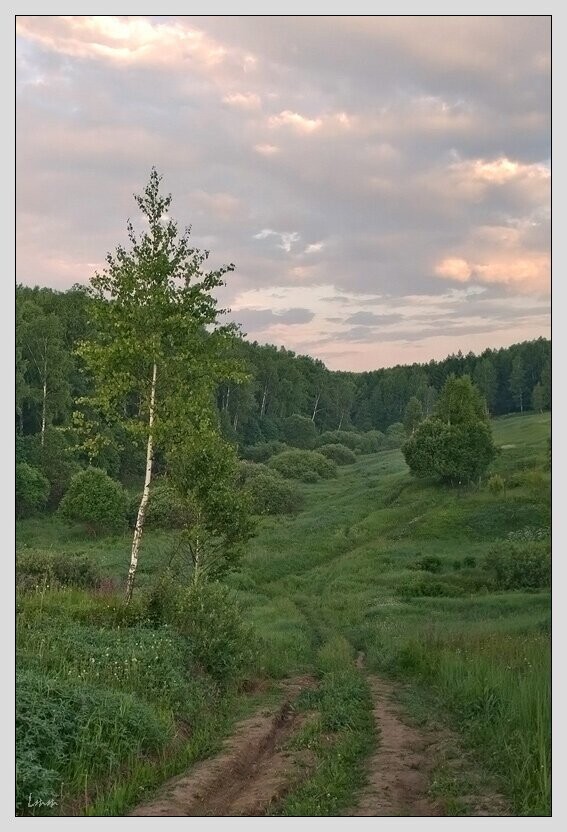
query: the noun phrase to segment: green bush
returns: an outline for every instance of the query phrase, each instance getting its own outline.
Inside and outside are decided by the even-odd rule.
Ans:
[[[384,433],[378,430],[368,430],[364,435],[364,437],[371,448],[370,452],[377,452],[384,448],[386,442],[386,438]]]
[[[309,418],[298,415],[293,415],[284,420],[283,424],[284,436],[287,443],[293,447],[304,449],[312,449],[315,445],[317,438],[317,430],[313,421]]]
[[[484,567],[495,574],[497,587],[504,590],[521,589],[535,589],[549,587],[551,579],[551,559],[549,541],[521,541],[507,540],[498,543],[491,549],[485,560]]]
[[[414,569],[425,571],[433,573],[439,573],[442,569],[442,560],[436,556],[428,555],[430,556],[425,556],[413,564]]]
[[[61,429],[50,427],[45,430],[43,446],[41,442],[41,434],[19,437],[18,452],[23,460],[39,470],[48,481],[50,485],[48,501],[48,507],[55,509],[68,487],[73,474],[80,470],[80,465],[74,458],[66,436]]]
[[[344,465],[353,464],[356,460],[356,456],[354,452],[344,445],[338,444],[331,444],[318,447],[318,451],[326,457],[339,465]]]
[[[367,434],[362,434],[352,431],[327,431],[321,434],[318,438],[316,444],[317,449],[323,446],[340,444],[348,448],[353,451],[363,454],[371,453],[378,450],[380,446],[376,437],[372,431]]]
[[[218,583],[196,582],[181,592],[177,600],[175,612],[175,626],[188,639],[193,661],[220,683],[225,684],[243,679],[251,667],[255,656],[255,651],[252,628],[245,624],[241,612],[234,595],[225,585]]]
[[[393,449],[400,448],[406,439],[406,430],[402,422],[397,422],[388,426],[386,430],[384,447],[388,449]]]
[[[282,442],[275,441],[265,442],[255,445],[242,448],[240,455],[245,460],[257,463],[265,462],[273,456],[282,452],[288,449],[288,445]]]
[[[321,478],[332,478],[337,476],[337,467],[335,463],[328,459],[322,454],[315,451],[297,450],[291,450],[275,456],[269,460],[268,466],[287,478],[296,479],[310,483],[316,482]]]
[[[429,418],[420,423],[410,438],[404,442],[402,449],[406,462],[414,476],[436,478],[454,485],[464,482],[469,482],[482,474],[497,454],[489,425],[482,421],[455,425],[446,423],[437,418]]]
[[[110,478],[105,471],[95,468],[87,468],[73,476],[68,490],[61,502],[59,509],[61,516],[70,521],[82,523],[91,534],[117,533],[126,527],[127,497],[121,485]]]
[[[191,525],[191,513],[187,505],[170,483],[163,479],[157,479],[151,484],[145,517],[145,525],[149,528],[179,529]],[[131,528],[135,527],[137,516],[142,494],[140,493],[130,500],[128,511],[128,523]]]
[[[300,510],[304,501],[304,496],[295,485],[285,479],[275,470],[270,470],[263,466],[253,466],[263,469],[248,477],[243,490],[249,497],[251,510],[254,514],[265,515],[292,514]]]
[[[46,505],[50,490],[50,486],[49,482],[38,469],[33,467],[25,462],[20,462],[16,464],[16,512],[19,517],[24,517],[29,516],[42,508]]]
[[[22,589],[32,589],[38,586],[73,586],[87,588],[94,588],[100,585],[101,577],[98,565],[85,555],[75,555],[63,553],[55,553],[38,550],[23,550],[16,555],[16,585]]]

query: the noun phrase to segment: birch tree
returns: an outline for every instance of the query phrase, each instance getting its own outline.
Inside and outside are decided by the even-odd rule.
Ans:
[[[240,378],[237,366],[229,357],[228,346],[237,329],[232,325],[221,325],[214,290],[224,284],[223,276],[234,269],[232,263],[211,271],[203,271],[210,252],[197,250],[190,244],[190,227],[181,233],[169,214],[172,196],[160,194],[161,177],[154,168],[143,194],[134,195],[144,228],[137,234],[131,221],[127,223],[129,249],[120,245],[106,257],[106,268],[90,280],[94,337],[80,346],[79,352],[93,380],[95,392],[86,404],[97,411],[108,424],[113,418],[131,429],[145,444],[146,456],[144,484],[134,530],[126,588],[127,602],[132,596],[138,564],[157,446],[166,453],[173,442],[209,418],[219,381]]]

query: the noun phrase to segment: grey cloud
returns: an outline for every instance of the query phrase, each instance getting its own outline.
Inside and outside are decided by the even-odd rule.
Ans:
[[[350,324],[356,324],[360,326],[375,326],[379,324],[389,325],[401,321],[403,317],[399,314],[376,314],[371,312],[359,311],[350,316],[346,319],[345,323]]]
[[[242,325],[245,330],[250,329],[254,331],[262,331],[275,324],[280,324],[291,325],[308,323],[313,320],[314,316],[313,312],[307,309],[299,308],[292,308],[281,312],[275,312],[269,309],[243,309],[231,312],[230,315],[231,319]]]
[[[436,276],[436,266],[447,257],[463,257],[478,264],[497,256],[526,261],[550,252],[549,184],[532,169],[505,182],[480,187],[458,178],[452,165],[505,158],[528,167],[548,162],[550,154],[549,105],[549,18],[536,16],[422,18],[418,17],[217,17],[150,18],[152,24],[202,29],[205,41],[226,49],[224,59],[209,64],[170,49],[148,61],[114,62],[92,53],[80,56],[54,49],[32,37],[65,29],[59,18],[33,17],[18,40],[17,183],[18,281],[63,287],[88,279],[107,251],[126,241],[126,217],[136,218],[132,192],[142,190],[153,163],[164,175],[164,186],[174,194],[172,213],[182,226],[192,224],[193,244],[211,250],[210,266],[233,261],[237,267],[218,297],[229,307],[246,290],[330,284],[337,289],[332,301],[355,340],[376,323],[403,332],[402,319],[349,318],[360,294],[366,308],[414,296],[443,297],[456,282]],[[293,309],[283,313],[243,309],[249,327],[311,322],[314,311]],[[516,320],[505,299],[517,297],[516,285],[489,284],[486,298],[503,298],[500,320]],[[510,228],[518,233],[512,246],[486,236],[484,229]],[[302,132],[289,120],[276,119],[284,111],[321,124]],[[525,316],[539,316],[540,298],[526,296]],[[478,315],[479,298],[461,303],[463,318]],[[497,318],[486,317],[486,345]],[[325,241],[323,249],[304,253],[314,241]],[[265,144],[278,149],[271,154],[257,152]],[[229,106],[229,97],[248,106]],[[518,341],[525,319],[518,319]],[[256,59],[244,68],[246,56]]]

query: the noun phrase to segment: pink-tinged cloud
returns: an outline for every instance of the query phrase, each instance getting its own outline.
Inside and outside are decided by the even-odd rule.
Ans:
[[[241,109],[251,111],[257,110],[261,108],[262,104],[260,96],[254,93],[246,92],[242,93],[238,92],[227,95],[222,98],[223,102],[231,106]]]
[[[524,256],[500,254],[494,254],[490,259],[476,262],[457,257],[448,257],[441,261],[435,268],[435,273],[440,277],[463,283],[471,281],[500,284],[528,293],[545,293],[549,291],[551,267],[549,255],[536,252],[527,252]]]
[[[285,110],[278,114],[270,117],[268,121],[269,127],[274,128],[289,126],[300,133],[307,134],[311,133],[317,130],[322,126],[323,122],[321,118],[309,118],[295,112],[289,110]]]
[[[94,58],[124,64],[161,64],[191,58],[206,66],[213,66],[222,62],[227,53],[225,48],[201,31],[180,22],[156,24],[142,17],[90,16],[56,16],[42,17],[40,21],[37,17],[19,16],[16,22],[18,34],[39,42],[43,46],[56,52],[77,58]]]

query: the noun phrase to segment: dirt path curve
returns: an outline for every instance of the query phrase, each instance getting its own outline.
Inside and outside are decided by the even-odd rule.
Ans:
[[[427,793],[430,772],[435,761],[426,751],[433,741],[427,734],[406,724],[400,717],[400,708],[392,701],[393,687],[381,678],[372,675],[369,680],[374,700],[374,717],[379,733],[378,747],[369,764],[369,783],[361,794],[359,803],[352,816],[437,816],[441,814],[440,808],[428,798]]]
[[[195,766],[188,774],[175,778],[164,785],[156,798],[137,807],[130,816],[262,816],[270,806],[287,792],[301,762],[298,756],[282,750],[282,745],[300,726],[306,717],[294,711],[293,703],[301,691],[315,685],[312,677],[299,677],[282,684],[285,699],[276,712],[261,711],[240,723],[235,733],[229,738],[220,754]]]

